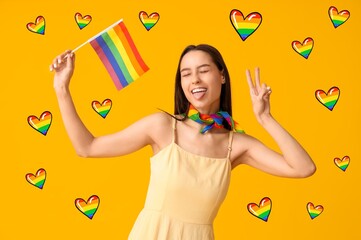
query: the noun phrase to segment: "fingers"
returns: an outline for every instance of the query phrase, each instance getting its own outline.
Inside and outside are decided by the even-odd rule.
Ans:
[[[260,71],[259,67],[256,67],[255,70],[255,80],[257,89],[259,89],[261,87],[260,82]]]
[[[253,83],[249,69],[248,70],[247,68],[246,73],[247,82],[250,88],[253,88],[254,87]]]
[[[254,84],[249,70],[247,68],[246,72],[247,80],[249,86],[251,90],[251,92],[255,93],[256,95],[260,95],[260,97],[263,97],[263,95],[268,94],[268,95],[272,92],[270,87],[268,86],[264,83],[261,84],[260,77],[260,69],[261,68],[257,67],[255,69],[255,82]]]
[[[259,96],[260,98],[269,97],[269,96],[272,92],[271,87],[266,85],[265,83],[262,83],[261,88],[260,94]]]
[[[69,52],[71,53],[68,53],[65,57],[67,64],[68,67],[73,67],[75,60],[75,54],[73,52]]]
[[[254,94],[258,95],[259,93],[262,89],[260,82],[260,70],[258,66],[256,69],[255,67],[255,84],[254,84],[249,70],[247,68],[246,72],[247,80],[249,86],[251,90]]]
[[[70,66],[67,64],[72,64],[74,60],[73,55],[74,57],[74,55],[71,50],[66,50],[65,52],[59,55],[54,59],[52,63],[49,67],[49,70],[52,71],[61,69],[65,66]]]
[[[270,98],[270,96],[272,92],[271,88],[270,88],[268,85],[267,90],[265,94],[264,97],[268,102]]]
[[[249,69],[247,69],[246,72],[247,83],[248,83],[250,90],[252,94],[256,94],[256,95],[258,94],[253,83],[253,82]]]

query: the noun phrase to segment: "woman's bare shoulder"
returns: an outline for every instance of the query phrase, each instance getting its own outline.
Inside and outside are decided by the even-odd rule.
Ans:
[[[148,133],[152,143],[153,150],[155,153],[170,143],[172,139],[174,118],[170,115],[166,113],[162,112],[158,112],[149,115],[143,119],[146,123],[147,127],[147,131]]]
[[[238,148],[245,150],[249,149],[255,142],[259,142],[260,141],[256,138],[246,133],[234,133],[233,141],[233,145]]]
[[[144,120],[153,124],[163,126],[171,125],[172,121],[172,117],[171,115],[164,112],[155,112],[157,113],[153,113],[145,117]]]
[[[162,112],[157,112],[149,115],[143,118],[144,123],[147,125],[148,130],[149,134],[155,136],[160,133],[165,132],[169,132],[169,131],[172,127],[173,120],[172,116],[166,113]]]
[[[254,141],[257,141],[258,140],[253,137],[252,136],[245,133],[234,133],[233,135],[232,152],[233,160],[238,161],[239,161],[239,158],[245,154],[249,149]]]

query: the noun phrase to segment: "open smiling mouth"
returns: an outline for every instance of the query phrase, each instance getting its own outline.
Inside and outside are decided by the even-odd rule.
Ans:
[[[206,88],[196,88],[192,90],[191,91],[191,92],[196,99],[199,99],[204,96],[207,90]]]

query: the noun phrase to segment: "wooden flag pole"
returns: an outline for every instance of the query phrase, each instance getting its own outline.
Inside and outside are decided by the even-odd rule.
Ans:
[[[119,23],[123,21],[123,19],[121,19],[119,20],[99,33],[89,39],[85,42],[80,45],[73,50],[72,49],[72,53],[73,53],[78,50],[89,42],[93,40],[100,35],[117,25]],[[69,55],[67,55],[61,60],[63,60]],[[51,69],[50,67],[50,71],[53,71],[52,67]]]
[[[99,36],[100,35],[112,28],[116,25],[122,21],[124,20],[122,19],[119,20],[104,30],[92,37],[85,42],[80,45],[73,50],[72,49],[72,53],[73,53],[82,47],[89,42],[93,40]]]

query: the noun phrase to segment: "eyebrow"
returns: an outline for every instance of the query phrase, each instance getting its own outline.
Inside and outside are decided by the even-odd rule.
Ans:
[[[210,67],[210,64],[203,64],[199,66],[198,65],[197,69],[204,67]],[[190,70],[190,68],[185,68],[179,71],[182,72],[187,70]]]

